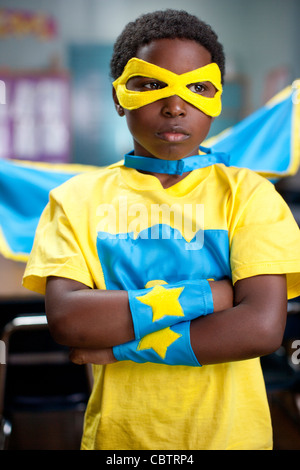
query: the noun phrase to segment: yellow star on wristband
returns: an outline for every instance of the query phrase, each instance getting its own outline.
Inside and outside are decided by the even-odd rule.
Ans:
[[[184,313],[182,308],[178,299],[184,288],[185,287],[175,288],[171,288],[167,289],[160,285],[156,285],[151,291],[143,296],[137,296],[136,299],[152,308],[153,315],[152,320],[154,322],[158,320],[167,315],[172,316],[179,316],[184,317]]]
[[[162,359],[165,359],[166,353],[169,346],[182,336],[179,334],[173,331],[168,327],[168,328],[151,333],[142,338],[138,345],[137,350],[153,349]]]

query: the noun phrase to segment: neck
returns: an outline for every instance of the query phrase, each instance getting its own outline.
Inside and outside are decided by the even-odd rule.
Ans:
[[[185,178],[190,172],[186,172],[181,175],[172,175],[168,174],[151,172],[141,170],[137,170],[142,173],[151,175],[157,178],[160,182],[164,189],[166,189],[172,186]]]

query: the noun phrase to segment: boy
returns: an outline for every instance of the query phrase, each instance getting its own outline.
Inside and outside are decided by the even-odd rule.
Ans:
[[[94,386],[87,409],[82,444],[82,449],[183,449],[272,449],[272,434],[269,413],[259,356],[273,352],[280,346],[285,326],[287,299],[300,294],[300,243],[299,230],[288,208],[269,182],[248,170],[229,167],[223,155],[211,153],[199,146],[208,133],[212,119],[219,114],[224,70],[223,50],[211,28],[187,12],[168,10],[144,15],[128,25],[117,40],[111,65],[114,81],[113,96],[116,109],[120,116],[125,116],[133,138],[134,150],[121,162],[108,168],[76,177],[52,192],[38,229],[32,254],[24,278],[24,286],[46,294],[46,309],[50,330],[57,341],[72,348],[72,361],[79,363],[93,363]]]

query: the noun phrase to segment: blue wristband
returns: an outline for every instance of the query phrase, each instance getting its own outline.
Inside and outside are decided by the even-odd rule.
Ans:
[[[128,297],[134,328],[135,338],[138,339],[143,337],[150,333],[154,332],[183,321],[188,321],[203,315],[211,314],[214,309],[211,289],[208,280],[191,280],[187,281],[182,281],[173,284],[159,285],[149,288],[138,290],[128,290]]]
[[[113,354],[118,361],[123,361],[130,360],[137,363],[144,363],[148,362],[169,365],[178,365],[201,367],[192,349],[190,341],[190,321],[185,321],[172,326],[147,335],[140,340],[136,340],[117,346],[113,346]]]

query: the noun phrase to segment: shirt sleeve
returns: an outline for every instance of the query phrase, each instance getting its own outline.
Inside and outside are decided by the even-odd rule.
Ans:
[[[47,277],[52,276],[64,277],[78,281],[92,288],[94,283],[85,258],[71,223],[66,214],[62,203],[55,190],[50,193],[50,199],[48,204],[42,214],[36,232],[33,247],[26,267],[23,279],[23,285],[27,288],[41,294],[45,293]]]
[[[241,279],[257,275],[268,274],[287,274],[288,298],[293,298],[300,295],[300,233],[299,228],[288,206],[272,184],[266,181],[252,193],[235,223],[232,233],[231,246],[231,264],[233,284]]]

